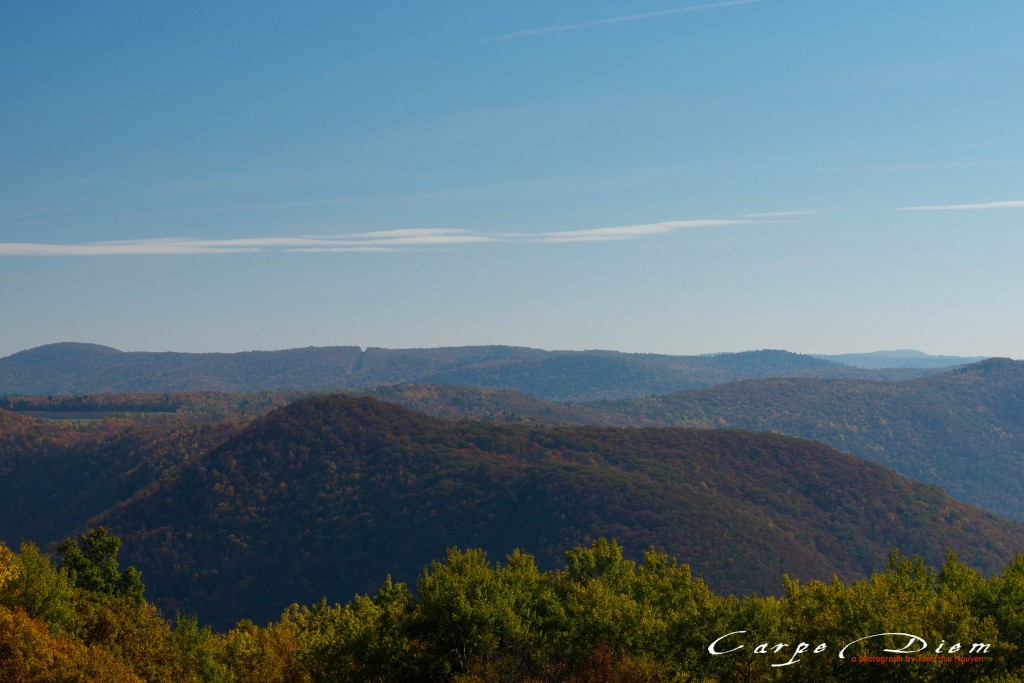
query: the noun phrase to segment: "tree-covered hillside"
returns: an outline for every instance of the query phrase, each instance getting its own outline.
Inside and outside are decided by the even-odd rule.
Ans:
[[[1024,362],[992,359],[932,377],[892,383],[805,379],[770,379],[724,385],[687,393],[598,406],[612,424],[661,425],[742,429],[776,432],[821,441],[836,448],[891,467],[913,479],[937,484],[959,499],[1020,520],[1024,515]]]
[[[106,524],[125,538],[125,555],[146,574],[151,597],[166,609],[183,609],[222,626],[243,615],[267,620],[290,601],[339,600],[374,589],[386,573],[405,581],[448,546],[480,547],[499,557],[517,547],[535,554],[542,567],[554,566],[567,548],[601,536],[615,536],[633,558],[653,544],[689,563],[717,590],[771,592],[782,571],[804,578],[863,577],[895,546],[939,563],[948,545],[991,572],[1024,546],[1024,528],[952,500],[936,488],[914,484],[891,471],[813,443],[778,436],[729,431],[513,426],[441,421],[372,399],[331,396],[301,400],[242,427],[174,417],[107,420],[87,425],[41,422],[9,415],[0,457],[3,540],[12,545],[27,537],[49,544],[91,525]]]
[[[41,422],[0,410],[0,539],[15,545],[26,538],[48,543],[57,541],[87,524],[90,519],[120,505],[193,459],[202,456],[238,429],[234,423],[205,423],[176,419],[109,419],[93,424]]]
[[[824,442],[838,449],[886,465],[911,478],[938,485],[957,498],[1014,519],[1024,519],[1024,362],[1001,359],[991,359],[926,378],[892,382],[805,378],[772,378],[731,383],[676,394],[626,400],[564,405],[507,392],[483,392],[476,389],[404,385],[367,390],[372,394],[430,414],[452,419],[462,416],[499,423],[584,424],[631,427],[642,426],[739,429],[779,433]]]

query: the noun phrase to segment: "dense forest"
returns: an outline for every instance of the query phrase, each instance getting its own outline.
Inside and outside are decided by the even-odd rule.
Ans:
[[[1024,555],[987,579],[950,553],[937,571],[916,557],[890,553],[886,568],[858,581],[801,582],[780,576],[782,596],[722,595],[713,591],[686,566],[650,548],[637,563],[626,559],[620,546],[604,539],[568,549],[555,570],[541,571],[530,554],[514,551],[496,563],[482,551],[453,549],[423,567],[412,585],[381,578],[379,590],[336,605],[325,600],[290,605],[264,626],[245,619],[217,632],[185,613],[169,619],[145,599],[144,575],[119,563],[120,540],[102,527],[62,543],[56,563],[29,542],[15,552],[0,543],[0,680],[12,681],[267,683],[480,681],[593,683],[681,681],[705,682],[760,681],[911,682],[1024,680],[1024,617]]]
[[[325,392],[297,391],[226,392],[196,391],[194,392],[118,393],[74,395],[22,395],[0,396],[0,409],[51,420],[72,419],[99,419],[107,417],[129,417],[156,414],[174,414],[179,416],[212,420],[224,420],[259,416],[299,399]]]
[[[805,378],[773,378],[730,383],[682,393],[626,400],[567,404],[550,402],[519,392],[445,385],[397,385],[349,391],[378,397],[445,419],[467,418],[497,423],[564,424],[618,426],[662,426],[740,429],[780,433],[820,441],[863,458],[890,466],[906,476],[937,485],[961,500],[1024,521],[1024,472],[1018,465],[1024,457],[1024,412],[1018,409],[1024,399],[1024,362],[992,359],[930,377],[892,382]],[[166,412],[212,420],[253,418],[315,392],[263,392],[240,393],[206,392],[72,396],[0,396],[0,407],[39,416],[98,417],[119,413]]]
[[[615,536],[633,559],[654,544],[692,566],[716,590],[733,593],[774,592],[783,571],[803,579],[864,578],[896,547],[937,565],[949,546],[984,572],[995,572],[1024,547],[1024,527],[954,501],[937,488],[908,481],[892,471],[811,442],[779,436],[723,430],[635,429],[509,425],[442,421],[370,398],[323,396],[301,400],[249,422],[212,420],[196,415],[134,416],[87,423],[36,420],[0,411],[0,538],[12,546],[30,537],[48,548],[82,529],[106,524],[124,538],[124,557],[146,574],[150,597],[165,610],[197,614],[203,621],[222,628],[242,617],[269,620],[291,601],[340,600],[376,590],[384,576],[411,583],[417,571],[451,546],[481,548],[498,558],[518,547],[533,554],[542,570],[556,567],[566,549],[603,536]]]
[[[675,356],[594,351],[548,351],[516,347],[494,346],[423,349],[392,349],[348,347],[329,347],[219,354],[128,352],[92,344],[60,343],[30,349],[0,359],[0,395],[21,394],[45,395],[58,394],[218,391],[245,392],[272,390],[335,390],[412,382],[517,390],[550,400],[577,401],[624,398],[668,393],[744,379],[771,377],[816,377],[891,380],[923,376],[939,371],[934,368],[860,369],[805,355],[770,350],[703,356]]]
[[[1024,470],[1020,467],[1024,454],[1024,362],[992,359],[932,377],[892,383],[795,379],[774,379],[737,383],[677,395],[645,399],[632,404],[618,403],[612,408],[625,418],[621,423],[734,428],[783,433],[821,441],[864,458],[888,465],[916,480],[937,484],[957,498],[1017,519],[1024,519]]]
[[[871,461],[882,463],[911,478],[938,485],[957,498],[1012,518],[1024,521],[1024,409],[1024,362],[1001,359],[991,359],[926,378],[892,382],[804,378],[776,378],[737,382],[676,394],[619,401],[559,404],[507,391],[487,391],[463,387],[404,385],[368,389],[364,392],[446,419],[464,417],[498,423],[577,424],[740,429],[784,434],[819,441]]]

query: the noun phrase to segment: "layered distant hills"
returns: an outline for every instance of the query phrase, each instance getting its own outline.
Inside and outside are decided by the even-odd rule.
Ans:
[[[515,390],[550,400],[575,401],[625,398],[669,393],[740,380],[773,377],[802,377],[895,380],[934,374],[937,368],[861,369],[810,356],[780,351],[756,351],[705,356],[675,356],[594,351],[551,351],[505,346],[459,347],[431,349],[397,349],[332,347],[234,353],[125,352],[94,344],[58,343],[31,349],[0,359],[0,394],[77,394],[127,392],[242,391],[281,390],[334,390],[410,382]]]
[[[517,547],[535,554],[541,566],[558,566],[563,550],[602,536],[615,537],[634,558],[652,544],[688,563],[718,591],[773,592],[783,571],[805,578],[858,577],[884,565],[886,553],[896,547],[938,565],[949,546],[983,570],[995,570],[1024,548],[1024,527],[954,500],[933,486],[912,482],[873,460],[990,510],[1024,521],[1024,363],[996,358],[952,369],[925,366],[971,359],[900,353],[845,360],[863,365],[899,362],[920,367],[885,369],[860,368],[778,350],[688,357],[606,352],[556,352],[510,347],[393,350],[340,347],[229,354],[132,353],[86,344],[55,344],[0,358],[0,407],[65,419],[45,422],[0,409],[0,540],[15,546],[24,537],[51,544],[87,528],[105,524],[125,540],[125,559],[143,570],[148,594],[164,607],[198,613],[204,619],[223,626],[241,617],[274,618],[287,603],[342,599],[374,589],[385,574],[406,581],[449,546],[481,547],[497,558]],[[372,394],[375,398],[325,395],[336,390]],[[105,417],[91,424],[69,421],[82,417]]]
[[[949,546],[986,572],[997,569],[1024,547],[1024,526],[957,502],[935,487],[914,483],[888,469],[811,442],[774,435],[718,430],[562,428],[442,421],[373,399],[327,396],[301,400],[248,423],[211,424],[167,417],[106,420],[85,426],[40,421],[0,411],[0,539],[11,545],[28,536],[46,544],[87,527],[105,524],[124,539],[123,558],[141,569],[148,595],[170,611],[180,609],[222,626],[242,617],[270,619],[291,601],[341,600],[375,587],[387,573],[407,581],[449,546],[481,547],[497,558],[516,547],[535,553],[541,566],[557,566],[565,549],[597,537],[615,537],[634,558],[652,544],[686,562],[716,590],[776,592],[782,571],[804,578],[857,577],[884,566],[886,554],[895,547],[938,564]]]
[[[953,366],[970,364],[984,360],[984,357],[976,356],[972,357],[933,355],[914,350],[896,350],[892,351],[878,351],[867,353],[855,353],[832,355],[824,355],[814,354],[814,357],[856,367],[870,369],[893,368],[947,368]]]
[[[737,382],[664,396],[569,405],[552,403],[516,393],[451,387],[405,385],[367,390],[373,394],[427,413],[448,418],[467,417],[495,422],[524,422],[548,424],[589,424],[615,426],[662,426],[739,429],[779,433],[820,441],[863,458],[888,465],[908,477],[938,485],[960,499],[1013,518],[1024,520],[1024,362],[1005,359],[991,359],[929,377],[891,382],[797,378],[777,378]]]
[[[345,347],[231,354],[125,353],[102,346],[57,343],[0,359],[0,393],[37,392],[161,390],[216,386],[225,389],[288,386],[306,389],[256,394],[114,395],[84,399],[6,399],[0,405],[29,410],[35,408],[148,410],[253,416],[329,386],[365,392],[435,416],[515,423],[730,428],[781,433],[825,442],[836,448],[890,466],[909,477],[938,485],[960,499],[1024,521],[1024,363],[995,358],[955,369],[857,369],[813,357],[777,351],[686,357],[598,352],[551,352],[510,347],[471,347],[423,350],[394,350]],[[900,351],[860,355],[878,360],[933,364],[967,359]],[[434,384],[376,385],[406,379]],[[650,396],[682,385],[686,390]],[[551,398],[577,401],[572,404],[552,402]],[[618,400],[584,401],[595,397]]]

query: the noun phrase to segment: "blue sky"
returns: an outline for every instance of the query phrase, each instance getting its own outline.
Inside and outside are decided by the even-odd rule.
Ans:
[[[931,352],[1024,357],[1024,40],[1024,2],[927,0],[825,2],[821,0],[466,2],[302,3],[7,2],[0,15],[0,288],[0,355],[54,341],[89,341],[128,350],[226,351],[340,344],[396,347],[501,344],[690,354],[763,348],[825,353],[913,347]]]

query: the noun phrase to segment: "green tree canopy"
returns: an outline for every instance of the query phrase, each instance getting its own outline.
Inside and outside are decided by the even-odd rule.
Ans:
[[[117,558],[121,545],[121,540],[103,527],[83,533],[81,539],[67,539],[59,546],[58,551],[62,559],[62,568],[66,570],[72,584],[82,589],[111,596],[142,601],[144,586],[141,580],[141,574],[133,565],[121,572]]]

